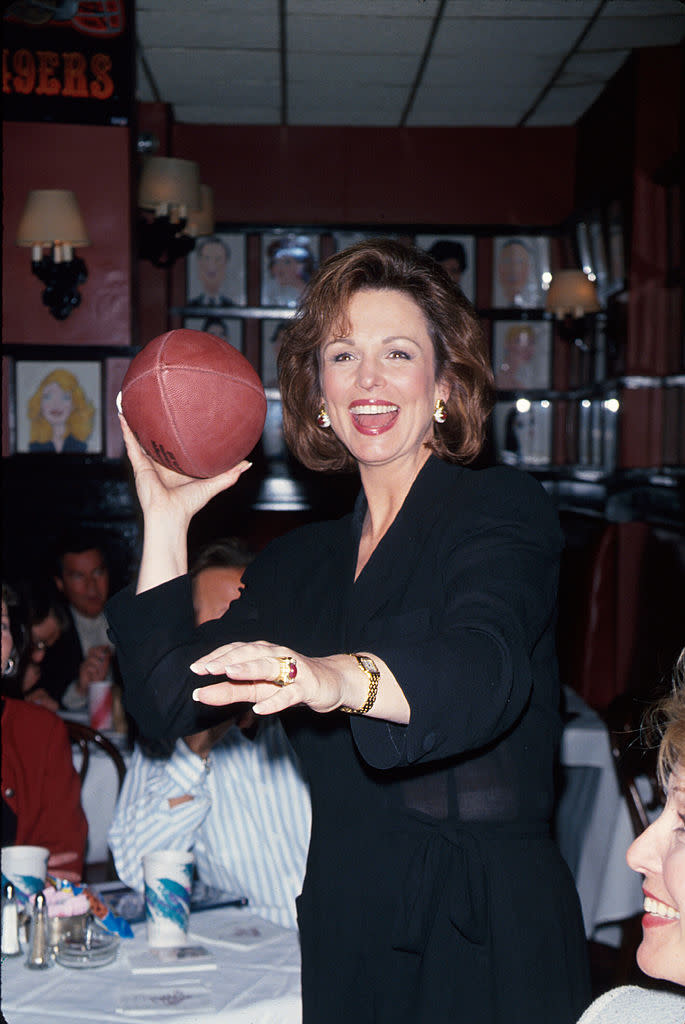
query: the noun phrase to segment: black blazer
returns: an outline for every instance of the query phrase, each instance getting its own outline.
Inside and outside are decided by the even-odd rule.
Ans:
[[[387,661],[412,707],[407,727],[341,713],[317,715],[303,708],[290,713],[285,724],[311,785],[313,824],[307,873],[298,909],[302,949],[304,1021],[406,1022],[467,1020],[535,1024],[575,1022],[589,999],[585,943],[577,898],[568,870],[548,834],[554,799],[554,764],[560,732],[559,687],[555,655],[556,587],[562,538],[556,515],[541,487],[526,474],[505,467],[474,472],[431,458],[427,461],[399,513],[355,583],[354,572],[366,502],[362,493],[352,516],[299,530],[276,541],[245,571],[245,593],[219,621],[194,629],[189,582],[182,578],[134,598],[129,591],[110,601],[108,613],[124,674],[127,706],[144,732],[179,736],[208,723],[211,714],[190,699],[199,679],[186,668],[197,656],[231,640],[266,639],[311,656],[364,650]]]

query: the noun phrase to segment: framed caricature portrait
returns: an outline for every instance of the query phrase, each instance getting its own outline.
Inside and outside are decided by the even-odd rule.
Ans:
[[[102,452],[102,377],[100,361],[82,361],[65,359],[52,361],[40,360],[17,360],[15,366],[16,451],[20,453],[81,454]]]
[[[476,254],[475,237],[459,235],[430,235],[420,234],[415,237],[415,242],[418,247],[427,251],[443,266],[459,286],[466,297],[471,303],[475,302],[475,274]]]
[[[551,381],[552,341],[552,326],[549,322],[509,321],[494,322],[493,353],[493,365],[496,387],[502,389],[549,388]]]
[[[607,238],[609,273],[609,286],[612,291],[624,290],[626,278],[624,228],[622,210],[620,202],[614,201],[609,204],[607,212]]]
[[[550,276],[550,241],[548,237],[540,236],[502,236],[494,238],[493,281],[493,307],[498,308],[544,308],[545,292],[549,286]]]
[[[318,266],[320,249],[318,234],[281,231],[275,231],[262,234],[262,258],[261,305],[268,307],[295,307],[305,286]]]
[[[219,310],[216,315],[209,315],[202,317],[184,317],[183,327],[215,335],[230,344],[242,353],[243,349],[243,324],[241,320],[219,315]]]
[[[375,233],[371,231],[343,231],[334,231],[332,235],[335,251],[337,252],[341,251],[357,243],[373,237],[378,237],[383,233],[380,231]]]
[[[187,277],[186,306],[216,307],[245,306],[247,297],[246,280],[245,235],[241,233],[229,233],[218,230],[215,234],[198,238],[194,247],[187,259]]]
[[[553,412],[552,403],[547,400],[532,402],[522,398],[514,402],[497,402],[494,411],[494,428],[496,444],[499,460],[504,463],[516,466],[541,466],[548,465],[552,458]]]
[[[261,323],[261,345],[260,374],[264,388],[278,388],[277,358],[282,340],[284,328],[288,326],[289,320],[264,319]]]

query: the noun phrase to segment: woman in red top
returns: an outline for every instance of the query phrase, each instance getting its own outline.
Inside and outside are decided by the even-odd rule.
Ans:
[[[54,712],[17,698],[19,692],[13,687],[21,643],[21,631],[16,600],[11,590],[3,584],[2,591],[2,845],[39,845],[50,849],[48,872],[74,881],[81,879],[88,826],[80,801],[81,792],[79,778],[73,766],[70,742],[65,724]]]

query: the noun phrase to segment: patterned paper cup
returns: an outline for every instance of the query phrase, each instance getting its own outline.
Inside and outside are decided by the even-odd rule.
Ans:
[[[90,683],[88,690],[89,719],[91,727],[99,731],[112,729],[113,696],[111,683],[107,681],[98,681]]]
[[[30,895],[42,891],[45,885],[49,852],[47,848],[37,846],[17,845],[2,848],[2,889],[3,893],[7,883],[11,883],[14,888],[15,896],[20,904],[27,904]]]
[[[152,947],[183,945],[188,930],[193,874],[194,857],[192,852],[176,850],[151,852],[143,857],[143,865],[145,892],[145,908],[148,943]]]

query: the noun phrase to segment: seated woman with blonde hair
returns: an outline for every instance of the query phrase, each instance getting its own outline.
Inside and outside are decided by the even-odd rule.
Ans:
[[[679,658],[673,691],[650,715],[661,735],[658,757],[658,776],[667,798],[661,814],[629,847],[626,860],[631,868],[644,876],[644,899],[643,937],[637,952],[637,964],[646,975],[685,987],[685,648]],[[637,986],[623,986],[605,993],[587,1009],[578,1024],[682,1024],[685,1020],[685,992],[648,989]]]

